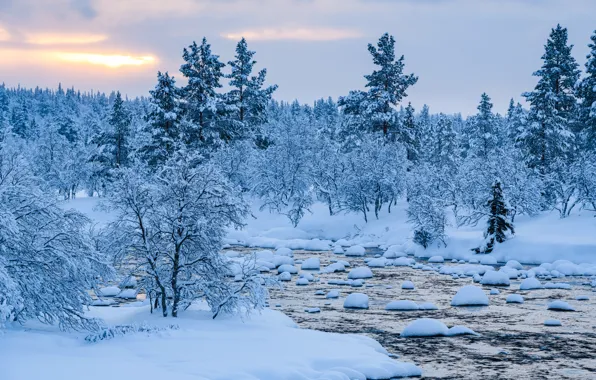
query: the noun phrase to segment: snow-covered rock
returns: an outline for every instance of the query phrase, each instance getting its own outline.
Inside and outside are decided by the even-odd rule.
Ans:
[[[554,319],[548,319],[544,321],[544,325],[547,326],[561,326],[562,324],[560,320]]]
[[[522,296],[518,294],[511,294],[506,297],[506,303],[517,303],[521,304],[524,303],[524,300]]]
[[[365,248],[360,245],[355,245],[350,247],[345,251],[345,255],[348,256],[364,256],[365,254]]]
[[[305,309],[305,312],[308,313],[319,313],[321,312],[320,308],[314,307],[313,308],[309,308]]]
[[[482,285],[503,286],[510,286],[510,281],[509,277],[506,273],[499,271],[487,271],[481,279],[480,282]]]
[[[549,303],[547,308],[549,309],[547,310],[566,311],[575,311],[575,310],[571,305],[564,301],[560,300],[556,300]]]
[[[330,299],[334,299],[339,297],[340,293],[338,290],[331,290],[326,294],[326,298]]]
[[[291,257],[287,256],[281,256],[275,255],[272,259],[273,264],[276,268],[282,265],[293,265],[295,260]]]
[[[335,254],[336,254],[340,255],[345,253],[343,248],[339,245],[338,245],[334,247],[333,252]]]
[[[455,296],[452,298],[451,306],[488,306],[489,301],[488,297],[482,289],[482,288],[472,285],[468,285],[459,289]]]
[[[301,269],[304,270],[319,270],[320,268],[320,258],[318,257],[312,257],[303,261],[301,265]]]
[[[288,272],[283,272],[279,274],[278,279],[281,281],[291,281],[291,274]]]
[[[356,279],[351,282],[350,286],[355,287],[362,287],[364,283],[361,279]]]
[[[297,286],[304,286],[309,284],[309,283],[308,279],[304,278],[299,278],[296,283]]]
[[[585,295],[578,295],[576,298],[577,301],[587,301],[589,300],[589,296]]]
[[[369,305],[369,298],[366,294],[360,293],[353,293],[349,295],[345,298],[344,304],[344,308],[345,308],[368,309]]]
[[[414,283],[411,281],[410,281],[406,280],[408,281],[404,281],[401,286],[401,289],[410,290],[414,290],[415,288]]]
[[[445,260],[444,259],[442,256],[437,255],[429,258],[428,261],[430,263],[444,263]]]
[[[138,292],[136,289],[124,289],[116,296],[117,298],[126,299],[136,299]]]
[[[382,257],[378,258],[376,258],[367,262],[367,265],[370,267],[381,267],[381,268],[386,266],[386,258]]]
[[[385,310],[389,310],[406,311],[418,310],[419,306],[414,302],[409,300],[399,300],[397,301],[392,301],[388,303],[385,307]]]
[[[501,292],[497,289],[494,289],[494,288],[490,290],[490,295],[499,295],[500,293]]]
[[[515,260],[510,260],[504,265],[507,267],[512,268],[518,270],[522,270],[523,268],[523,267],[520,262],[519,262]]]
[[[345,266],[341,263],[337,262],[329,265],[321,270],[321,273],[330,273],[341,272],[345,272]]]
[[[110,306],[116,303],[112,298],[107,298],[109,299],[97,299],[92,301],[91,306]]]
[[[298,273],[298,269],[293,265],[283,264],[285,265],[282,265],[277,268],[279,274],[280,273],[287,272],[291,274],[296,274]]]
[[[103,287],[98,290],[99,295],[98,293],[97,295],[103,297],[114,297],[118,295],[121,291],[120,287],[114,286],[109,286],[107,287]]]
[[[122,280],[118,286],[120,289],[133,288],[137,288],[137,282],[136,278],[132,276],[128,276]]]
[[[543,287],[542,283],[536,278],[534,277],[529,277],[525,279],[520,283],[520,290],[529,290],[542,289]]]
[[[414,264],[415,260],[411,258],[405,257],[400,257],[396,259],[395,259],[392,264],[394,266],[409,266],[413,264]]]
[[[315,293],[315,295],[324,295],[326,294],[324,290],[320,289],[321,290],[317,290]]]
[[[402,331],[400,335],[403,337],[420,337],[441,336],[445,336],[448,332],[449,329],[447,327],[444,323],[438,320],[429,318],[422,318],[413,321],[405,327]]]
[[[280,247],[275,251],[275,255],[282,256],[293,257],[293,252],[290,248],[284,247]]]
[[[546,282],[544,286],[545,289],[571,289],[572,287],[570,284],[566,283],[556,283]]]
[[[348,278],[351,279],[363,279],[372,278],[373,274],[370,268],[366,267],[358,267],[353,269],[349,271]]]
[[[471,329],[467,327],[459,325],[458,325],[451,327],[445,335],[448,336],[469,335],[473,335],[477,336],[481,335],[477,333]]]
[[[480,264],[485,265],[496,265],[498,264],[497,260],[494,256],[486,255],[481,258],[480,259]]]
[[[310,282],[314,281],[315,279],[313,274],[311,273],[301,273],[299,277],[302,278],[304,278]]]

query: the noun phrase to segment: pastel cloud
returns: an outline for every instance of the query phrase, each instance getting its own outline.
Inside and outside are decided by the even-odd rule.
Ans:
[[[296,28],[273,28],[251,29],[240,32],[228,33],[221,34],[223,37],[233,40],[238,40],[243,37],[251,41],[295,40],[302,41],[332,41],[357,38],[362,37],[362,33],[356,30],[332,28],[326,27],[300,27]]]

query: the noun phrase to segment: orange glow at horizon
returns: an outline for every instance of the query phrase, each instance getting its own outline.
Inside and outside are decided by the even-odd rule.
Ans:
[[[0,42],[3,41],[9,41],[11,36],[10,35],[7,30],[3,28],[0,25]]]
[[[69,44],[69,45],[98,43],[107,40],[108,36],[99,34],[83,34],[79,35],[67,34],[50,34],[39,33],[27,35],[26,42],[35,45],[46,45]]]
[[[112,54],[88,53],[72,53],[58,52],[53,54],[58,60],[75,63],[79,63],[106,66],[112,68],[117,68],[123,66],[139,66],[155,63],[155,58],[151,56],[136,56]]]
[[[263,29],[246,30],[241,32],[223,34],[222,37],[233,40],[238,40],[243,37],[249,40],[262,41],[285,40],[320,41],[330,41],[355,38],[363,36],[359,31],[355,30],[328,28],[269,28]]]

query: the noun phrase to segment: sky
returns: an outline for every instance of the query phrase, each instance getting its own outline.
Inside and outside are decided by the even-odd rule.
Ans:
[[[492,98],[497,112],[505,112],[510,98],[522,101],[521,93],[533,89],[537,79],[531,74],[541,66],[541,57],[550,29],[558,23],[568,28],[570,43],[574,44],[573,54],[583,68],[588,49],[589,38],[596,28],[596,0],[0,0],[0,81],[9,86],[74,87],[81,90],[109,91],[118,90],[130,97],[145,95],[155,86],[157,70],[168,71],[183,83],[178,69],[182,63],[182,49],[205,36],[212,45],[212,51],[225,62],[233,59],[235,45],[242,36],[246,38],[250,49],[256,51],[257,68],[268,68],[268,82],[280,85],[274,96],[278,100],[310,102],[322,97],[337,97],[365,86],[364,75],[375,69],[366,47],[386,32],[396,36],[396,54],[405,56],[405,72],[417,74],[420,81],[408,91],[408,98],[417,109],[427,103],[433,112],[473,114],[483,91]]]

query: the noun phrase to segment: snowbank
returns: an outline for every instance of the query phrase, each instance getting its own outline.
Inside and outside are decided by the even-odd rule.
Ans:
[[[135,308],[92,308],[91,314],[105,318],[108,324],[139,323],[146,319],[151,326],[164,326],[177,322],[179,329],[151,335],[134,334],[92,344],[84,342],[82,333],[64,333],[33,323],[23,328],[16,327],[6,330],[0,345],[0,366],[3,379],[87,380],[124,379],[161,379],[192,380],[257,379],[266,380],[289,379],[385,379],[394,377],[421,376],[421,369],[412,364],[399,362],[390,358],[380,344],[364,335],[336,334],[297,328],[294,322],[280,312],[267,310],[244,321],[234,317],[212,319],[210,313],[202,309],[189,310],[176,320],[150,315],[146,307]]]

